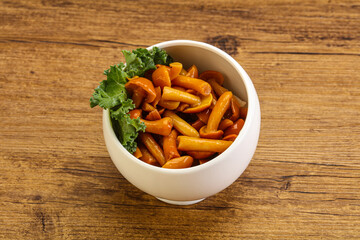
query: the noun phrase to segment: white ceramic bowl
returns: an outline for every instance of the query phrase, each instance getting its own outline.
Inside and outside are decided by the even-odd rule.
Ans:
[[[186,40],[174,40],[154,45],[167,51],[168,54],[173,57],[175,61],[181,62],[186,68],[194,64],[197,66],[200,72],[207,70],[213,70],[221,72],[225,76],[224,86],[231,90],[235,94],[248,103],[248,111],[244,126],[236,139],[228,149],[218,156],[205,164],[185,169],[164,169],[147,164],[136,158],[125,149],[118,140],[112,128],[108,110],[104,110],[103,115],[103,132],[107,148],[112,160],[122,175],[131,183],[141,190],[167,203],[183,205],[192,204],[200,201],[223,190],[234,182],[244,171],[250,162],[257,146],[260,130],[260,107],[258,97],[256,91],[250,78],[241,66],[229,55],[223,51],[215,47],[205,43]]]

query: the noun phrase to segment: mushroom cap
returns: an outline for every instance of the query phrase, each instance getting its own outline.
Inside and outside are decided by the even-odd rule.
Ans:
[[[215,153],[216,152],[206,151],[187,151],[186,153],[191,156],[195,159],[206,159],[214,155]]]
[[[169,71],[170,78],[171,80],[177,77],[180,73],[183,67],[181,63],[177,62],[172,62],[174,63],[170,63],[170,73]]]
[[[206,125],[202,127],[201,127],[199,131],[200,136],[201,138],[216,139],[220,139],[224,133],[222,130],[217,130],[213,132],[207,132],[207,128],[206,130],[207,125]]]
[[[224,136],[227,136],[233,134],[239,134],[239,133],[242,128],[244,124],[244,120],[240,118],[241,119],[239,119],[231,126],[226,129],[224,133]]]
[[[168,67],[163,65],[160,65],[152,74],[152,80],[155,86],[160,86],[162,90],[165,86],[171,87],[171,82],[170,75],[168,69]]]
[[[129,79],[129,80],[125,85],[126,90],[131,93],[132,93],[134,89],[138,88],[142,88],[147,93],[146,95],[145,102],[147,102],[149,103],[154,101],[156,97],[156,92],[153,83],[149,80],[145,78],[141,77],[136,77]]]
[[[235,140],[238,135],[239,134],[232,134],[228,135],[224,137],[223,138],[222,140],[232,141],[236,141]]]
[[[207,81],[207,80],[211,79],[215,79],[217,83],[218,82],[221,86],[223,84],[224,80],[224,79],[223,75],[219,72],[211,70],[206,71],[202,72],[199,76],[199,78]]]
[[[213,98],[212,94],[210,94],[206,96],[201,96],[200,99],[201,101],[199,105],[193,107],[187,108],[184,110],[182,111],[185,113],[197,113],[202,111],[210,107],[210,106],[212,102]]]

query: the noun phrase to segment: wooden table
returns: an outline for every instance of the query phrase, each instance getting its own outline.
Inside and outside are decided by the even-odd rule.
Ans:
[[[24,1],[0,1],[0,238],[5,239],[296,239],[360,239],[360,6],[358,1],[237,1],[157,1],[92,1],[58,0]],[[89,109],[89,99],[93,90],[103,78],[103,70],[123,60],[120,50],[149,46],[156,43],[173,39],[188,39],[206,42],[221,48],[233,56],[244,68],[252,79],[259,95],[262,113],[261,133],[257,150],[250,165],[241,177],[227,189],[195,205],[177,206],[165,204],[135,188],[120,175],[108,155],[102,134],[102,112],[100,108]]]

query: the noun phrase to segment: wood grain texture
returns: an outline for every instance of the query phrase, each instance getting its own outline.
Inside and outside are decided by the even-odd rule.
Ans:
[[[360,6],[358,1],[236,1],[232,0],[182,1],[97,1],[54,0],[30,1],[0,1],[0,238],[8,239],[360,239]],[[262,114],[262,125],[258,148],[250,165],[241,177],[227,189],[195,205],[180,207],[165,204],[135,188],[122,177],[109,158],[102,135],[101,109],[89,109],[89,99],[94,89],[103,78],[103,70],[122,60],[121,50],[147,46],[170,39],[188,39],[208,42],[225,50],[241,64],[251,77],[259,95]]]

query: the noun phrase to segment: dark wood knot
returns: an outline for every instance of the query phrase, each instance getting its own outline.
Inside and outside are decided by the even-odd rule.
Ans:
[[[210,37],[207,40],[208,43],[221,49],[227,53],[232,56],[236,55],[238,53],[237,48],[239,45],[238,40],[237,42],[236,36],[230,35],[226,35],[222,36],[218,35],[220,36]]]

